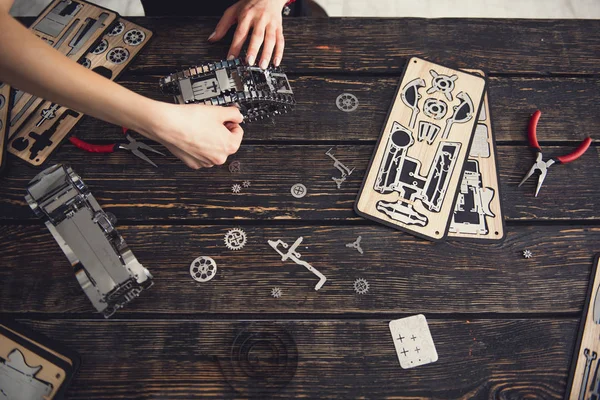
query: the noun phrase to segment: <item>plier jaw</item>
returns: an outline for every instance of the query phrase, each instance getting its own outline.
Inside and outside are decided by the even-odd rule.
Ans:
[[[537,171],[539,171],[538,182],[536,188],[535,197],[537,197],[539,192],[546,177],[549,167],[555,163],[554,159],[550,159],[549,161],[545,162],[543,160],[543,156],[542,152],[538,151],[535,163],[533,165],[527,174],[519,184],[518,187],[519,187],[529,178]]]

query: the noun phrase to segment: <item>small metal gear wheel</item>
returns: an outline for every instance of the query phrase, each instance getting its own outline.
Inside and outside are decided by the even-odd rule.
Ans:
[[[533,255],[532,251],[528,250],[524,250],[523,253],[523,257],[527,259],[529,259],[533,257]]]
[[[245,188],[249,188],[251,186],[251,182],[247,180],[245,181],[243,181],[242,186]]]
[[[106,39],[104,39],[92,50],[92,54],[96,55],[104,53],[107,49],[108,47],[108,43]]]
[[[278,287],[274,287],[271,291],[271,296],[274,298],[280,298],[282,295],[282,290]]]
[[[113,37],[118,35],[122,33],[125,27],[125,26],[122,22],[118,22],[113,28],[108,35],[108,36]]]
[[[353,286],[356,293],[362,295],[366,294],[368,291],[370,286],[366,279],[361,278],[357,278],[354,282]]]
[[[129,51],[126,49],[121,47],[117,47],[112,49],[108,52],[106,57],[108,61],[109,61],[115,64],[121,64],[127,61],[129,57]]]
[[[193,261],[190,266],[190,274],[195,281],[200,282],[207,282],[214,278],[217,272],[217,265],[215,261],[211,257],[205,256],[200,256]]]
[[[89,58],[85,58],[79,61],[79,63],[83,66],[88,69],[90,69],[91,65],[91,62]]]
[[[123,40],[125,44],[132,46],[136,46],[140,44],[145,40],[146,36],[144,32],[140,30],[136,29],[131,29],[124,34]]]
[[[237,184],[233,184],[231,188],[231,189],[234,194],[238,194],[240,193],[242,188],[241,185]]]
[[[240,161],[234,161],[229,164],[229,171],[232,173],[237,173],[241,172],[241,165]]]
[[[290,190],[291,194],[296,198],[301,198],[305,196],[307,192],[307,190],[306,186],[300,183],[297,183],[292,186]]]
[[[224,239],[225,244],[228,249],[236,251],[242,249],[245,245],[247,241],[247,236],[243,229],[235,228],[230,230],[225,234]]]
[[[336,104],[339,110],[346,112],[350,112],[354,111],[358,108],[359,102],[356,96],[349,93],[341,93],[336,99]]]

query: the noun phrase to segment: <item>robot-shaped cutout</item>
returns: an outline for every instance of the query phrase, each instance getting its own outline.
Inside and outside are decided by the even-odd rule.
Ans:
[[[429,71],[432,77],[432,86],[427,91],[428,95],[439,91],[444,94],[448,101],[453,101],[452,91],[454,90],[455,84],[454,82],[458,79],[458,75],[446,76],[448,75],[439,74],[433,69]]]
[[[3,363],[0,357],[0,399],[40,399],[45,398],[52,392],[52,385],[37,378],[36,375],[42,370],[42,366],[30,367],[27,363],[22,352],[15,348],[8,354],[7,358]]]
[[[374,190],[382,194],[397,193],[401,196],[397,201],[392,201],[379,200],[376,205],[377,210],[383,213],[392,219],[408,225],[426,226],[428,222],[427,217],[414,208],[414,202],[419,199],[427,209],[434,212],[440,211],[459,152],[461,144],[452,142],[440,142],[432,164],[427,175],[421,175],[421,161],[407,155],[408,150],[415,142],[411,131],[397,122],[394,122],[374,186]]]

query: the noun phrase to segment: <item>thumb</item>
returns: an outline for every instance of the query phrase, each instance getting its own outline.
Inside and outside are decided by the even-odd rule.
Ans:
[[[209,36],[208,41],[213,42],[217,41],[223,38],[231,26],[236,22],[237,18],[237,3],[236,3],[225,11],[222,17],[216,27],[213,33]]]
[[[237,124],[242,123],[244,118],[239,109],[235,106],[230,106],[228,107],[222,107],[220,108],[220,112],[219,114],[222,119],[222,121],[226,122],[230,122],[237,123]]]

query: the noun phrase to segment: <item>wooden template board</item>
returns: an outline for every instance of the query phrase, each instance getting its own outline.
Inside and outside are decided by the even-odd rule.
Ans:
[[[10,102],[10,92],[11,88],[10,85],[0,82],[0,172],[5,164],[6,149],[6,145],[8,140],[8,127],[9,123],[8,121]]]
[[[431,240],[440,240],[445,237],[454,207],[454,203],[473,136],[486,85],[485,78],[476,75],[442,66],[419,58],[411,58],[408,62],[355,205],[356,212],[362,216]]]
[[[22,127],[16,135],[11,137],[9,152],[29,163],[36,166],[41,166],[60,144],[81,118],[83,114],[48,101],[43,101],[33,116]],[[78,62],[86,67],[112,80],[116,79],[119,75],[148,42],[152,35],[152,32],[138,25],[120,18],[115,25],[107,32],[97,45]]]
[[[574,350],[574,354],[565,399],[575,400],[579,399],[592,400],[596,400],[600,399],[600,293],[599,289],[600,283],[600,254],[595,259],[590,280],[590,286],[588,290],[588,296],[581,323],[579,338]]]
[[[119,16],[114,12],[81,0],[54,0],[38,17],[35,22],[31,25],[30,30],[48,44],[61,53],[74,60],[78,61],[98,40]],[[24,124],[39,107],[43,100],[37,97],[17,90],[14,100],[10,120],[10,133],[11,137],[19,133]]]
[[[495,139],[492,127],[488,96],[487,91],[484,96],[484,101],[480,111],[474,136],[461,181],[453,214],[448,233],[448,238],[464,238],[491,241],[504,239],[505,233],[505,228],[500,196],[495,143]],[[484,72],[479,70],[465,70],[469,72],[484,76]]]

